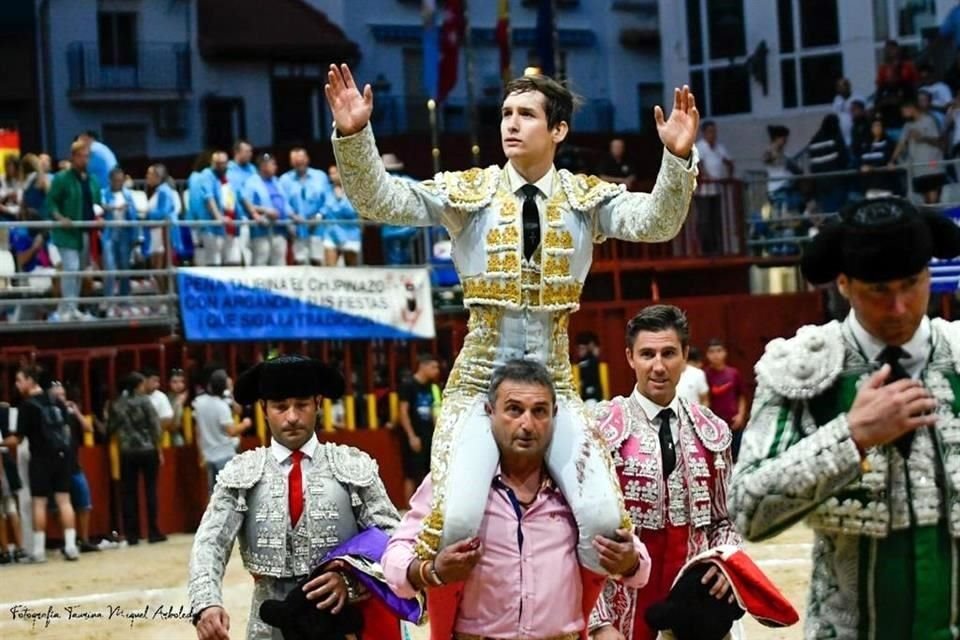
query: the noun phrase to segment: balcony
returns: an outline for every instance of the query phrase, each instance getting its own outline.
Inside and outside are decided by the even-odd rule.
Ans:
[[[186,98],[192,87],[190,60],[190,46],[186,43],[141,43],[137,46],[112,57],[109,62],[105,60],[96,42],[74,42],[68,45],[67,54],[69,77],[69,98],[75,103],[132,102],[170,102]]]

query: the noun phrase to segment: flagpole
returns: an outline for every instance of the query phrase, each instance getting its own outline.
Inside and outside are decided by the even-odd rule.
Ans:
[[[466,64],[466,81],[469,136],[471,148],[472,166],[480,166],[480,152],[477,133],[477,117],[474,82],[474,61],[469,14],[468,0],[463,0],[464,28],[464,41]]]

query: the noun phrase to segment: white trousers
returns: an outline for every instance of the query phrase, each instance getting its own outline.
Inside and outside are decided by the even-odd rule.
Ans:
[[[253,255],[253,266],[285,266],[288,242],[286,237],[282,235],[271,235],[273,236],[258,237],[251,240]]]

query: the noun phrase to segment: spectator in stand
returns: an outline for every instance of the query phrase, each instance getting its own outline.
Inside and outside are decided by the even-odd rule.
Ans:
[[[895,194],[900,192],[898,175],[888,169],[894,150],[895,144],[888,136],[882,120],[876,117],[871,124],[871,138],[863,144],[858,151],[860,163],[861,179],[861,186],[868,198],[877,196],[879,191]]]
[[[629,189],[636,179],[634,168],[627,161],[625,157],[625,141],[619,137],[611,140],[609,147],[609,153],[600,168],[600,178],[608,182],[627,185]]]
[[[62,551],[66,559],[72,561],[79,559],[79,552],[76,543],[75,514],[70,499],[72,461],[70,432],[66,423],[67,409],[63,404],[54,400],[49,393],[50,380],[33,366],[21,366],[16,375],[16,386],[23,399],[18,410],[16,435],[19,441],[27,438],[30,448],[29,479],[33,511],[33,537],[32,558],[33,562],[41,563],[46,561],[46,522],[48,501],[52,494],[56,502],[64,534],[64,547]],[[40,385],[41,376],[45,386]]]
[[[871,120],[866,110],[865,103],[859,100],[854,100],[851,104],[851,145],[849,148],[849,154],[850,166],[856,168],[859,164],[859,150],[863,148],[871,139]]]
[[[56,272],[56,257],[55,248],[49,245],[46,230],[24,226],[10,228],[9,235],[9,248],[15,260],[17,271],[35,276],[49,276],[49,288],[41,292],[43,296],[59,297],[59,286],[54,276]],[[41,320],[47,309],[39,305],[15,306],[7,320],[12,322]],[[26,223],[37,221],[39,215],[35,210],[24,207],[20,212],[20,220]],[[30,280],[20,283],[30,285]]]
[[[103,267],[106,272],[103,281],[103,295],[107,297],[116,296],[129,296],[131,292],[129,275],[119,277],[119,288],[116,287],[118,278],[108,272],[131,269],[131,257],[134,247],[142,243],[143,229],[136,227],[114,227],[106,226],[101,233],[101,246]],[[135,221],[139,220],[131,190],[123,186],[125,172],[119,167],[115,167],[109,173],[109,182],[102,195],[103,220],[112,221]],[[103,305],[107,317],[113,318],[121,316],[120,305],[112,301]]]
[[[331,190],[330,178],[323,171],[309,166],[310,159],[306,149],[296,146],[289,155],[291,169],[279,178],[279,184],[289,204],[291,220],[297,223],[293,247],[293,255],[294,263],[300,265],[322,265],[324,261],[324,249],[323,245],[324,225],[314,225],[302,224],[306,221],[316,221],[323,218]]]
[[[99,185],[103,186],[108,183],[110,171],[119,164],[115,154],[107,145],[101,142],[95,132],[88,131],[77,136],[76,140],[80,141],[88,145],[90,149],[89,167],[88,168],[89,172],[97,178]]]
[[[874,100],[875,108],[888,127],[899,129],[903,122],[900,106],[904,99],[915,94],[919,80],[919,76],[913,63],[895,40],[889,40],[885,43],[884,52],[884,61],[879,65],[876,80],[876,90]]]
[[[945,82],[938,80],[934,74],[934,69],[932,65],[928,63],[924,63],[918,66],[919,76],[919,85],[918,92],[925,92],[930,95],[931,109],[942,114],[943,114],[950,105],[953,99],[953,93],[950,88]]]
[[[253,162],[254,150],[251,144],[243,139],[238,139],[233,146],[233,158],[228,165],[227,172],[227,179],[234,195],[231,202],[225,194],[224,203],[233,205],[225,208],[232,212],[231,217],[237,220],[247,220],[252,219],[251,212],[246,209],[242,197],[247,180],[257,174],[257,167]],[[236,260],[224,260],[227,265],[239,265],[245,261],[249,265],[249,247],[253,227],[236,227],[235,239],[227,244],[236,243],[235,256],[233,252],[234,247],[226,247],[228,254]]]
[[[47,194],[50,188],[49,164],[44,164],[39,156],[27,153],[23,158],[21,164],[21,170],[24,175],[23,190],[21,201],[21,209],[25,209],[36,215],[37,219],[47,219],[49,215],[46,203]]]
[[[171,444],[175,447],[182,447],[186,443],[183,432],[184,410],[188,405],[189,394],[184,371],[179,368],[172,368],[168,376],[168,390],[167,398],[173,410],[173,418],[168,429],[171,435]]]
[[[680,376],[676,390],[677,396],[686,400],[691,403],[697,403],[706,407],[710,407],[710,390],[705,373],[703,369],[702,355],[696,347],[690,346],[688,352],[685,366]]]
[[[23,534],[19,512],[17,494],[22,486],[16,458],[13,452],[17,444],[17,436],[11,433],[10,424],[10,403],[0,403],[0,564],[17,563],[29,561],[29,556],[23,548]]]
[[[438,382],[440,374],[439,362],[435,356],[428,352],[421,352],[417,359],[417,368],[413,375],[400,385],[398,419],[405,436],[402,440],[402,452],[405,483],[405,499],[408,503],[414,492],[429,472],[430,468],[431,450],[436,417],[439,411],[441,392]]]
[[[92,505],[91,494],[87,478],[80,464],[79,455],[81,445],[85,433],[93,433],[93,424],[81,411],[76,403],[68,399],[64,385],[58,381],[52,381],[50,394],[53,401],[62,405],[67,409],[65,420],[70,429],[71,448],[71,485],[70,492],[71,500],[76,516],[78,539],[78,548],[80,552],[99,552],[99,548],[90,542],[89,534]]]
[[[4,171],[0,179],[0,219],[11,220],[16,220],[19,212],[23,188],[23,183],[20,168],[20,162],[16,155],[7,155],[4,159]]]
[[[324,263],[328,266],[336,266],[342,256],[345,265],[354,266],[358,264],[361,247],[362,232],[357,213],[347,198],[343,189],[337,164],[333,164],[328,169],[331,185],[331,191],[326,203],[325,215],[327,219],[340,221],[321,227],[324,235],[323,243],[324,249]]]
[[[195,195],[203,205],[197,219],[213,222],[210,225],[202,228],[203,264],[210,266],[232,265],[240,263],[240,251],[236,225],[232,223],[236,216],[235,210],[236,196],[226,176],[228,161],[226,152],[216,150],[211,156],[211,164],[202,174],[196,185],[200,192]],[[195,198],[191,187],[191,201]]]
[[[711,410],[728,424],[733,432],[733,441],[731,450],[734,462],[737,460],[742,434],[748,415],[746,388],[737,369],[727,365],[727,350],[722,340],[715,338],[709,341],[706,355],[708,366],[704,372],[709,386],[710,404]]]
[[[206,216],[207,205],[205,201],[205,193],[210,190],[205,188],[204,184],[209,178],[205,170],[211,166],[212,151],[204,150],[196,156],[193,166],[193,170],[188,177],[185,219],[189,221],[204,220]],[[202,245],[203,229],[192,226],[186,229],[190,234],[194,250],[194,261],[199,267],[207,264],[204,250]]]
[[[259,172],[245,182],[241,200],[245,210],[257,224],[251,227],[250,233],[253,256],[252,262],[253,266],[285,266],[288,246],[288,222],[290,218],[290,207],[276,178],[277,166],[275,159],[269,154],[262,154],[257,161]]]
[[[913,190],[922,196],[925,204],[934,204],[939,201],[941,188],[946,180],[942,163],[943,155],[940,131],[933,117],[919,109],[916,99],[910,98],[905,101],[901,109],[903,118],[906,122],[899,141],[892,155],[889,166],[892,167],[906,150],[912,169],[913,178],[912,183]]]
[[[416,252],[415,244],[420,235],[415,227],[392,225],[382,225],[381,230],[383,245],[384,260],[386,265],[408,265],[414,263]],[[413,179],[403,173],[405,164],[393,153],[386,153],[381,156],[387,174],[413,182]]]
[[[771,125],[767,127],[770,145],[764,154],[763,159],[767,174],[767,191],[769,200],[775,216],[800,210],[803,205],[802,197],[795,188],[792,180],[793,176],[802,173],[800,167],[787,155],[785,150],[790,134],[789,128],[781,125]]]
[[[836,94],[832,106],[833,111],[837,114],[845,143],[849,149],[853,147],[853,140],[852,135],[854,115],[853,110],[853,102],[858,101],[862,106],[865,101],[861,96],[853,95],[850,81],[846,78],[839,78],[836,83]]]
[[[586,406],[591,408],[604,399],[600,375],[600,347],[597,335],[592,332],[581,332],[576,336],[577,354],[576,365],[579,371],[580,385],[580,395]]]
[[[208,481],[208,495],[212,494],[217,477],[227,463],[236,455],[237,439],[249,425],[248,423],[235,424],[230,402],[224,396],[228,388],[228,376],[225,370],[219,369],[211,373],[204,393],[196,397],[193,402],[193,413],[197,429],[196,440],[206,465]]]
[[[52,231],[52,242],[57,248],[64,272],[79,272],[86,268],[89,257],[89,235],[86,230],[72,227],[74,222],[95,220],[95,206],[99,207],[101,200],[101,184],[93,173],[88,172],[88,164],[90,157],[90,148],[83,141],[76,141],[71,146],[71,168],[60,172],[54,177],[48,196],[51,217],[61,225]],[[65,321],[73,319],[93,319],[87,314],[82,314],[78,307],[81,281],[78,275],[61,277],[62,299],[56,312],[49,317],[54,321]]]
[[[145,392],[152,404],[159,421],[162,432],[170,432],[175,413],[167,394],[160,389],[161,385],[159,373],[155,368],[148,367],[143,370],[142,374],[145,378]]]
[[[171,180],[165,165],[157,163],[148,167],[145,179],[148,200],[147,219],[156,222],[167,222],[174,223],[178,217],[176,201],[179,196],[171,185]],[[166,251],[167,237],[172,238],[172,249],[175,255],[181,254],[183,250],[182,242],[177,227],[151,227],[145,235],[144,253],[149,256],[151,269],[158,270],[166,268]],[[158,288],[161,293],[166,291],[167,280],[163,277],[156,277]]]
[[[939,35],[944,38],[951,39],[956,49],[960,49],[960,6],[954,6],[945,17],[939,29]]]
[[[844,171],[849,168],[848,152],[841,133],[838,115],[831,113],[824,117],[820,127],[808,145],[809,166],[811,174],[818,174]],[[816,199],[820,212],[830,214],[838,212],[846,202],[848,197],[847,182],[844,176],[829,176],[815,179]]]
[[[702,137],[696,144],[699,155],[699,165],[700,177],[695,195],[697,227],[702,255],[715,255],[722,250],[723,227],[722,223],[723,203],[723,186],[717,182],[732,178],[735,168],[734,161],[723,144],[718,142],[717,124],[713,121],[707,120],[701,124]]]
[[[159,468],[163,463],[163,455],[160,443],[162,432],[157,414],[146,391],[146,378],[141,374],[133,371],[124,381],[120,395],[111,405],[107,426],[108,436],[117,435],[121,461],[121,489],[123,508],[124,531],[129,545],[137,545],[141,536],[139,504],[139,478],[143,476],[147,507],[148,541],[152,543],[163,542],[168,538],[160,532],[157,520],[157,477]]]

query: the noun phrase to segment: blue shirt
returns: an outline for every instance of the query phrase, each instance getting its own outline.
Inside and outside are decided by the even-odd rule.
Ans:
[[[328,176],[321,170],[308,168],[303,176],[299,176],[295,170],[288,171],[279,178],[279,184],[285,195],[290,208],[292,212],[307,220],[322,218],[328,199],[332,197],[332,188]],[[301,224],[296,227],[296,234],[298,238],[306,238],[312,235],[323,236],[324,225],[309,226]]]
[[[114,204],[114,192],[108,187],[102,190],[101,201],[104,212],[103,220],[108,221],[124,220],[129,221],[137,221],[139,217],[130,190],[122,187],[121,192],[126,205],[125,210],[119,215],[111,208]],[[118,242],[133,243],[144,233],[145,229],[134,227],[105,227],[100,237],[104,243]]]
[[[109,172],[118,165],[117,158],[110,148],[101,142],[94,140],[90,146],[90,157],[87,168],[89,172],[96,176],[100,185],[109,185]]]
[[[227,179],[237,197],[237,201],[234,209],[236,219],[247,219],[251,217],[243,205],[240,196],[248,179],[258,174],[257,169],[251,161],[245,165],[240,165],[232,160],[228,162],[227,173]]]
[[[258,174],[246,181],[243,192],[243,197],[255,206],[275,209],[279,214],[277,221],[273,226],[273,233],[285,233],[285,221],[289,216],[289,207],[285,198],[279,189],[277,178],[265,180]],[[251,238],[263,237],[269,234],[269,226],[255,224],[250,226],[250,234]]]
[[[198,220],[214,220],[207,207],[207,200],[212,197],[218,210],[222,213],[224,208],[221,191],[221,185],[219,179],[210,167],[200,172],[195,172],[188,178],[188,187],[190,191],[188,207],[189,213],[189,219]],[[201,232],[222,236],[226,234],[223,225],[212,225],[200,228]]]
[[[9,239],[10,250],[13,254],[15,259],[18,254],[28,250],[32,247],[35,237],[39,231],[16,227],[10,230]],[[38,259],[39,252],[36,252],[27,263],[22,266],[18,266],[18,271],[29,272],[40,266]]]
[[[955,46],[960,48],[960,5],[953,8],[948,14],[941,25],[939,32],[942,37],[953,39]]]

